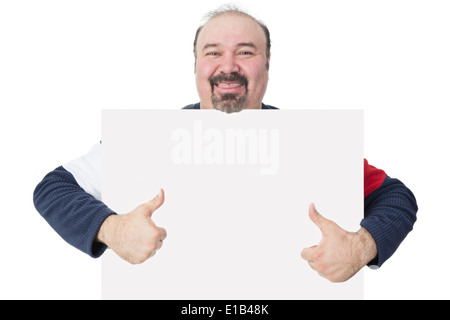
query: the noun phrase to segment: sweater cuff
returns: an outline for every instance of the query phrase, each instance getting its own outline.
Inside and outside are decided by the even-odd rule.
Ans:
[[[90,256],[94,258],[100,257],[105,251],[108,247],[104,243],[98,242],[96,240],[97,235],[100,228],[103,223],[110,215],[115,214],[112,210],[105,206],[105,207],[101,208],[101,211],[97,213],[91,224],[87,233],[86,245],[85,252]]]
[[[372,223],[366,221],[364,218],[361,222],[360,226],[364,228],[370,233],[376,244],[377,250],[377,254],[375,258],[369,262],[367,264],[368,267],[372,269],[378,269],[382,264],[379,259],[380,253],[380,246],[381,238],[376,232],[374,227]]]
[[[377,248],[377,256],[366,265],[372,269],[377,269],[382,266],[383,263],[389,258],[389,254],[388,256],[383,248],[389,247],[389,243],[386,243],[386,238],[383,233],[383,229],[379,227],[380,223],[376,221],[372,221],[375,219],[366,219],[361,220],[360,226],[366,229],[371,235],[375,241]]]

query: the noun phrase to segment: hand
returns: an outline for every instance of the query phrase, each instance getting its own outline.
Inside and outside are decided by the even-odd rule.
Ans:
[[[352,277],[377,255],[377,248],[374,240],[368,231],[362,228],[356,233],[347,232],[332,221],[325,218],[318,213],[313,203],[309,208],[309,215],[311,220],[318,226],[322,233],[322,238],[318,245],[308,248],[303,249],[301,256],[308,262],[311,267],[321,275],[332,282],[342,282],[346,281]]]
[[[105,220],[100,229],[97,236],[97,240],[104,243],[115,252],[118,256],[132,264],[138,264],[142,263],[154,255],[158,249],[160,249],[167,234],[165,229],[155,225],[151,218],[153,214],[164,202],[164,192],[161,188],[158,195],[148,202],[141,205],[136,208],[129,213],[124,215],[111,215]]]

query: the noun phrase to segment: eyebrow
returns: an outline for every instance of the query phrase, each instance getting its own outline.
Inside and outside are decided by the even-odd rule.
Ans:
[[[252,42],[241,42],[236,45],[236,47],[251,47],[256,49],[257,48],[255,44]],[[220,43],[208,43],[203,47],[202,51],[204,51],[209,48],[214,48],[222,46],[222,44]]]
[[[209,48],[213,48],[221,46],[221,44],[219,43],[208,43],[203,47],[202,51],[204,51]]]
[[[237,47],[251,47],[256,49],[257,48],[255,44],[251,42],[241,42],[243,43],[239,43],[238,42]]]

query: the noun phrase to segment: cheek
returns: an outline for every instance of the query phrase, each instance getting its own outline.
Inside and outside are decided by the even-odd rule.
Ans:
[[[211,94],[211,87],[209,82],[209,78],[214,74],[214,67],[210,64],[206,63],[203,61],[197,61],[195,72],[196,83],[199,94]]]
[[[249,79],[249,86],[256,91],[260,91],[267,87],[268,77],[268,72],[266,69],[265,64],[263,65],[259,63],[258,64],[250,66],[249,67],[246,71]]]

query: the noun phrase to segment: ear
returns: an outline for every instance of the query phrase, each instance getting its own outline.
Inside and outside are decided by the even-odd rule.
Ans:
[[[269,71],[270,63],[271,54],[269,54],[269,56],[267,58],[266,66],[266,70]]]

